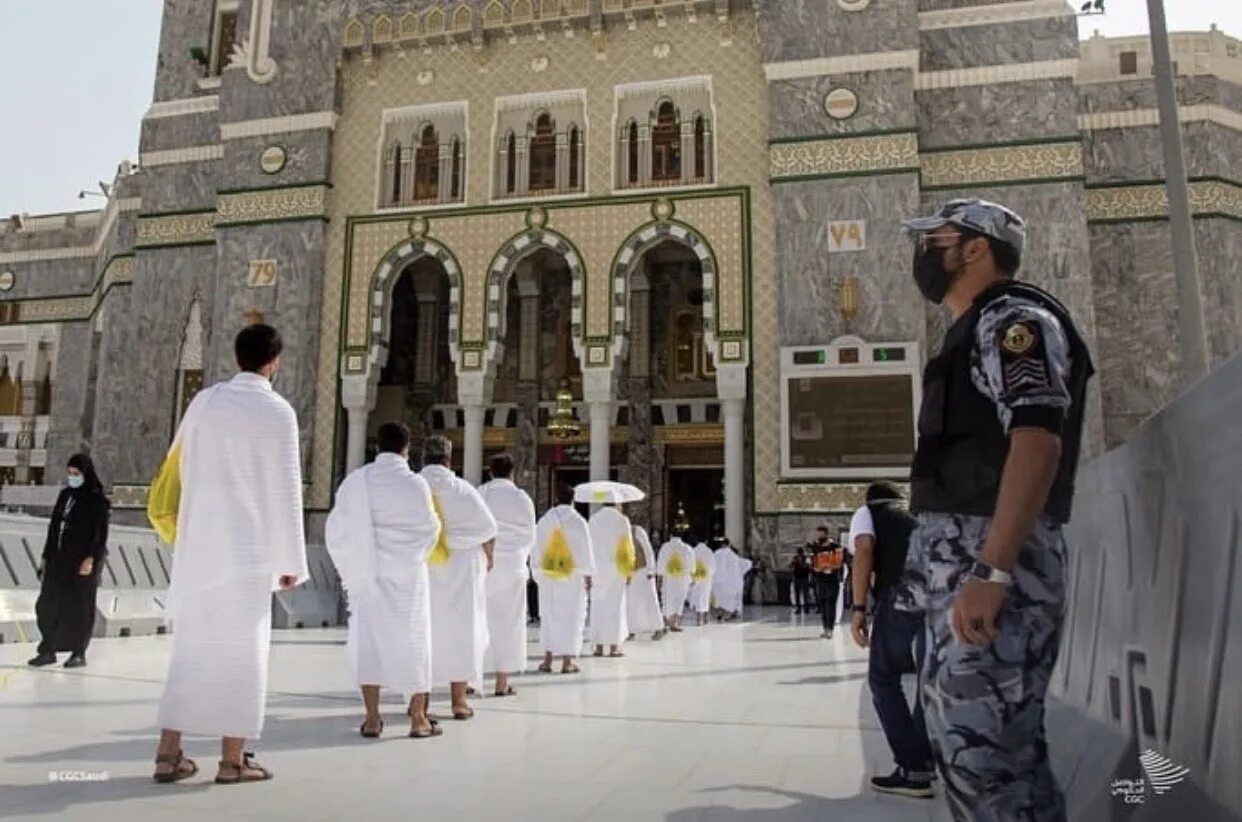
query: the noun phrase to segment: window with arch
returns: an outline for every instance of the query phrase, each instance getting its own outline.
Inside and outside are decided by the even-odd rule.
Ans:
[[[415,153],[414,200],[419,202],[432,201],[438,198],[439,190],[439,138],[433,125],[427,125],[422,131]]]
[[[569,153],[568,186],[571,191],[581,191],[581,171],[580,167],[582,146],[581,139],[581,134],[577,126],[573,126],[569,133]]]
[[[705,119],[702,115],[697,115],[694,122],[694,176],[696,180],[702,180],[706,178],[707,158],[706,124]]]
[[[511,195],[516,193],[516,169],[517,165],[516,142],[516,136],[513,132],[509,132],[507,141],[506,152],[507,161],[506,174],[505,193]]]
[[[529,187],[530,192],[554,191],[556,187],[556,135],[555,124],[550,114],[544,111],[536,119],[530,141],[529,164],[530,162]]]
[[[680,125],[676,108],[671,100],[664,100],[658,106],[652,132],[652,159],[651,176],[653,182],[674,182],[681,180],[681,148]]]
[[[386,199],[389,205],[400,205],[402,201],[402,179],[403,175],[402,150],[400,143],[394,143],[389,149],[387,155],[387,175],[389,182],[389,195]]]
[[[455,201],[461,199],[462,181],[462,159],[461,142],[458,138],[454,138],[452,145],[450,198]]]
[[[639,185],[639,137],[638,126],[636,122],[631,122],[629,126],[628,135],[628,159],[627,178],[630,185]]]

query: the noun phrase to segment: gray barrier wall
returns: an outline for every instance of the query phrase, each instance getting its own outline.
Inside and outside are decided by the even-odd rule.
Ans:
[[[1067,628],[1052,686],[1060,701],[1049,709],[1050,739],[1058,772],[1070,795],[1072,818],[1093,820],[1191,818],[1202,822],[1242,818],[1242,604],[1239,600],[1239,525],[1242,508],[1242,356],[1234,358],[1136,432],[1126,444],[1100,457],[1081,471],[1074,519],[1068,531],[1070,580]]]
[[[109,554],[100,573],[94,636],[123,636],[162,633],[173,555],[149,529],[113,525],[110,529]],[[37,573],[47,531],[47,519],[0,513],[0,642],[38,641],[35,607],[40,585]],[[324,546],[311,544],[307,549],[310,579],[296,590],[275,595],[272,604],[274,628],[319,627],[341,624],[340,585],[336,571]]]

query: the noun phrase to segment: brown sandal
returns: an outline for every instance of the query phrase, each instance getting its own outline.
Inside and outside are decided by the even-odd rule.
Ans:
[[[545,663],[538,666],[537,670],[541,673],[545,673],[549,674],[552,673],[552,665],[549,663]]]
[[[429,726],[426,728],[412,729],[409,733],[409,738],[422,739],[437,737],[443,735],[443,730],[436,720],[429,720]]]
[[[236,784],[272,780],[273,773],[258,763],[251,753],[245,753],[241,764],[220,760],[219,765],[219,771],[215,779],[216,784]]]
[[[580,673],[581,670],[579,666],[576,664],[571,663],[570,665],[561,669],[561,674],[573,674]]]
[[[176,754],[161,754],[156,756],[155,761],[156,766],[164,764],[170,765],[173,769],[167,773],[156,772],[153,777],[157,783],[168,784],[192,777],[198,773],[198,767],[194,761],[183,756],[183,752],[179,749]]]
[[[468,707],[460,710],[458,709],[453,709],[452,714],[454,720],[459,721],[466,721],[472,719],[475,714],[473,708]]]

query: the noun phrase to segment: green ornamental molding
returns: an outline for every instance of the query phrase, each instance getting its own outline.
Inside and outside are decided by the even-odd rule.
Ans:
[[[844,139],[832,138],[791,143],[774,143],[769,148],[770,178],[774,183],[793,179],[840,176],[853,174],[904,171],[919,166],[918,134],[911,132],[896,133]]]
[[[216,227],[297,220],[323,217],[325,213],[328,187],[322,184],[274,189],[265,189],[218,195]]]
[[[1112,223],[1168,220],[1168,204],[1166,186],[1162,183],[1128,184],[1089,188],[1087,192],[1087,218],[1089,223]],[[1196,217],[1221,217],[1242,220],[1242,185],[1222,179],[1203,179],[1189,182],[1192,214]]]

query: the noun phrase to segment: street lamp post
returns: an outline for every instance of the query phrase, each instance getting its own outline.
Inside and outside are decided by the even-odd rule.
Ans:
[[[1207,374],[1208,360],[1197,255],[1187,176],[1163,0],[1147,0],[1163,152],[1177,294],[1179,340],[1183,391]]]

